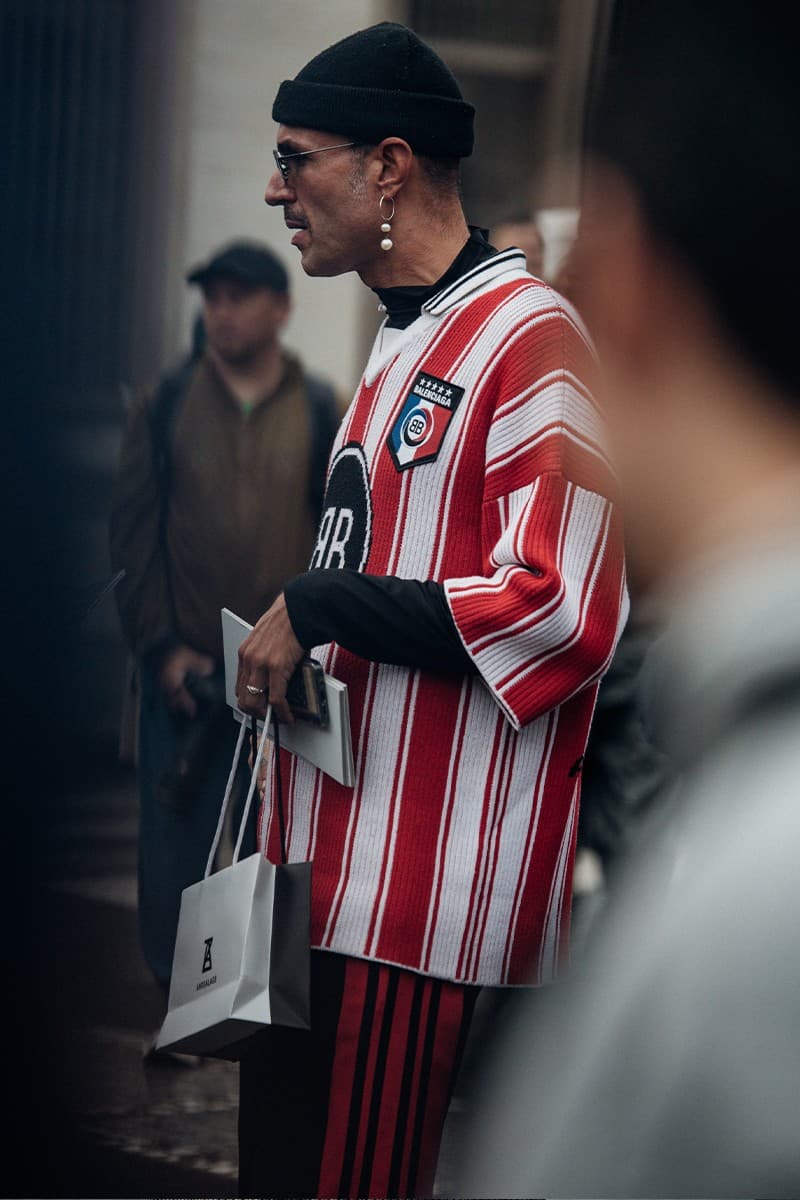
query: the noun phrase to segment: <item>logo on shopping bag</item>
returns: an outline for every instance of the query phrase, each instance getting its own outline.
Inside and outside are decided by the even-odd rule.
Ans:
[[[211,937],[204,940],[205,949],[203,958],[202,973],[205,974],[213,970],[211,947],[214,939]],[[196,992],[214,985],[217,981],[217,976],[214,974],[207,978],[201,979],[196,985]]]

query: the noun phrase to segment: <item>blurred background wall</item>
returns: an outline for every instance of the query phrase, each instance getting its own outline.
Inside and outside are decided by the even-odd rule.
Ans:
[[[586,100],[602,60],[613,0],[292,0],[0,0],[0,66],[8,163],[2,214],[9,250],[7,279],[25,326],[15,343],[21,401],[34,426],[33,457],[52,451],[49,482],[50,571],[68,646],[63,686],[73,730],[112,743],[118,722],[124,654],[111,598],[88,610],[109,570],[106,549],[108,504],[126,403],[131,390],[151,383],[186,350],[198,295],[183,282],[187,268],[231,236],[265,238],[284,256],[293,276],[295,311],[286,338],[311,367],[331,377],[346,394],[353,389],[379,319],[375,298],[353,277],[307,280],[278,213],[262,203],[276,131],[269,112],[276,87],[322,48],[356,29],[385,18],[405,21],[442,53],[477,109],[475,156],[464,164],[463,188],[469,220],[488,227],[511,215],[539,214],[546,235],[545,272],[552,274],[569,243],[579,197],[579,155]]]

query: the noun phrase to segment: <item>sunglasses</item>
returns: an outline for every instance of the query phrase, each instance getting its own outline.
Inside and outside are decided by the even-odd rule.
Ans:
[[[289,160],[301,158],[335,149],[354,147],[361,143],[356,142],[351,142],[347,143],[342,143],[310,150],[285,154],[280,153],[278,150],[273,150],[273,155],[275,162],[284,182],[288,182],[291,164]]]

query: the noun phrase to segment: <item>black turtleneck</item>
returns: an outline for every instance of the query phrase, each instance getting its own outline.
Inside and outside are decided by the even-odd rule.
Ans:
[[[476,668],[464,647],[453,620],[442,585],[432,581],[407,580],[392,576],[374,576],[347,569],[314,569],[288,582],[284,592],[289,617],[297,638],[306,650],[333,640],[354,654],[372,661],[422,668],[450,675],[475,674]],[[420,314],[423,304],[478,265],[498,253],[488,242],[486,230],[470,226],[470,236],[448,270],[432,285],[374,289],[388,312],[388,327],[406,329]]]
[[[488,243],[488,231],[474,226],[469,226],[470,235],[463,248],[447,270],[434,284],[426,285],[373,289],[388,313],[387,327],[404,329],[418,317],[424,304],[474,267],[497,254],[497,250]]]

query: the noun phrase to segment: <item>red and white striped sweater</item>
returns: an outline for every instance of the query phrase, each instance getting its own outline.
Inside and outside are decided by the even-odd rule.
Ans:
[[[609,663],[627,613],[621,528],[612,473],[602,447],[602,421],[588,387],[593,368],[591,349],[576,313],[562,298],[527,273],[520,252],[507,251],[474,268],[426,304],[420,317],[404,331],[382,329],[334,447],[314,566],[346,566],[376,574],[442,582],[456,627],[479,674],[451,680],[427,671],[369,662],[334,644],[314,650],[327,670],[348,684],[356,770],[355,788],[344,788],[300,759],[286,755],[283,764],[289,861],[313,859],[312,945],[349,955],[382,960],[446,979],[491,985],[545,982],[554,976],[567,946],[580,771],[599,679]],[[268,855],[279,859],[277,819],[270,790],[265,798]]]

